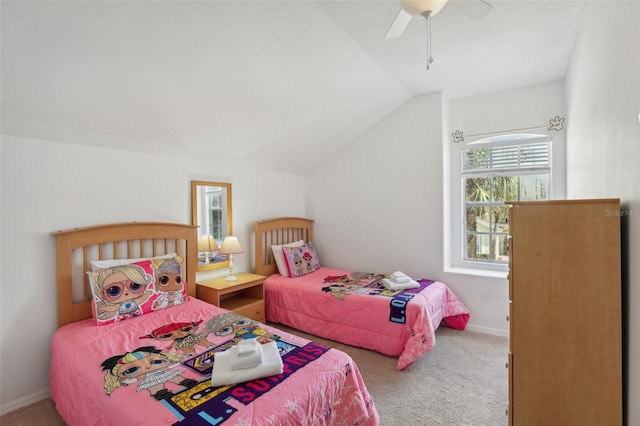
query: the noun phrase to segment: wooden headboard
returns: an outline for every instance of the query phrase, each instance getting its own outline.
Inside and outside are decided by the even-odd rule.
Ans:
[[[195,276],[197,265],[197,226],[181,224],[147,222],[128,223],[101,225],[54,232],[52,234],[56,237],[58,318],[58,327],[92,317],[91,304],[91,291],[86,272],[91,270],[90,264],[91,260],[102,260],[152,257],[175,252],[185,258],[187,291],[189,295],[195,297],[196,280]]]
[[[312,234],[313,220],[309,219],[292,217],[284,217],[258,221],[254,222],[255,238],[255,270],[256,274],[268,276],[278,272],[273,256],[271,245],[281,245],[300,240],[307,242],[312,241]]]

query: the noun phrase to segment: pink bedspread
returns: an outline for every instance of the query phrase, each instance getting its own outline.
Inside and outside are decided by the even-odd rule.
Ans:
[[[421,289],[395,292],[384,289],[378,276],[356,273],[354,280],[351,271],[323,267],[314,272],[295,278],[288,278],[278,274],[271,275],[265,282],[266,317],[268,321],[287,325],[307,333],[348,344],[373,350],[385,354],[398,357],[397,368],[401,370],[432,349],[435,344],[435,331],[441,323],[459,329],[465,329],[469,316],[469,311],[456,295],[441,281],[420,280]]]
[[[347,354],[280,331],[192,298],[187,303],[124,321],[97,327],[92,319],[63,326],[54,334],[51,348],[52,358],[50,373],[51,394],[58,411],[68,425],[152,425],[177,424],[281,425],[298,424],[331,425],[335,424],[368,425],[380,424],[377,412],[356,365]],[[227,349],[240,339],[257,336],[261,342],[276,341],[284,366],[283,374],[234,385],[218,387],[211,387],[211,373],[215,352]]]

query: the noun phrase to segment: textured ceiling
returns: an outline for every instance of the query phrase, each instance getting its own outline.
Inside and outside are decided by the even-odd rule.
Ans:
[[[395,0],[323,1],[103,1],[1,1],[2,133],[7,134],[136,151],[235,157],[257,161],[288,172],[303,174],[414,96],[443,90],[452,99],[514,88],[564,78],[584,8],[584,1],[536,1],[488,0],[494,8],[483,20],[475,21],[463,16],[454,0],[432,19],[432,44],[435,63],[426,71],[426,32],[424,19],[414,18],[400,39],[383,39],[400,6]]]

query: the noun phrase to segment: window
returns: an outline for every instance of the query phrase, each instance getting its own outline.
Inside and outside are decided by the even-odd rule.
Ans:
[[[209,208],[208,226],[209,232],[213,237],[220,244],[227,232],[223,223],[223,206],[222,191],[220,187],[207,187],[205,194],[205,201]]]
[[[543,200],[550,199],[550,183],[551,165],[550,152],[551,138],[545,135],[517,134],[484,139],[467,145],[466,149],[460,150],[463,206],[462,236],[464,240],[462,258],[463,262],[476,262],[484,264],[508,264],[508,259],[509,207],[504,203],[508,201]]]

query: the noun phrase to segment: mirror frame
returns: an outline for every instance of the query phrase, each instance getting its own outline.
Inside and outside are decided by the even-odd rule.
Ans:
[[[200,224],[198,222],[198,188],[204,186],[221,187],[226,188],[227,197],[227,207],[226,211],[227,219],[227,231],[225,236],[233,235],[232,218],[232,204],[231,183],[200,181],[191,181],[191,196],[192,218],[192,224],[198,226],[198,240],[202,234],[203,235]],[[201,265],[200,258],[198,255],[198,262],[197,271],[203,271],[216,269],[226,267],[229,265],[229,260],[226,260],[214,263]]]

